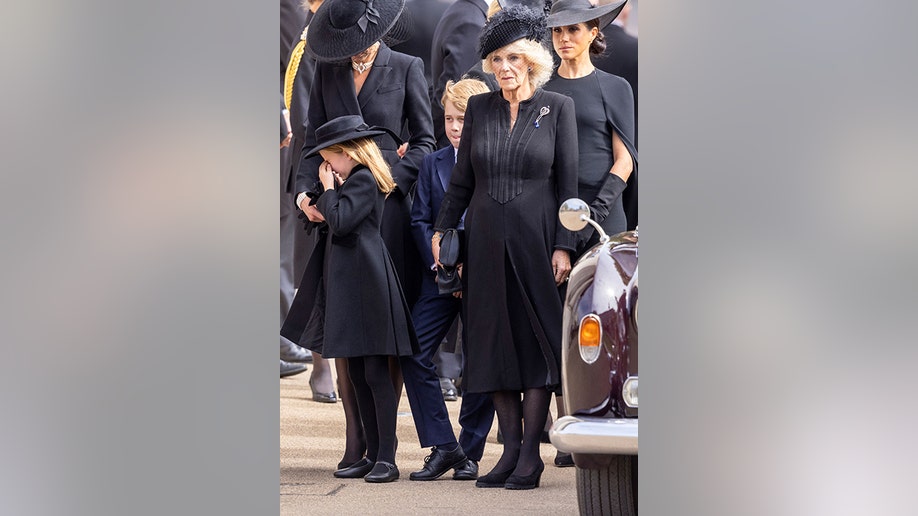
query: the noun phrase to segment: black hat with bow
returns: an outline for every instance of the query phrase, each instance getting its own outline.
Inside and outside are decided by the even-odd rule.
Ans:
[[[305,50],[308,54],[320,61],[342,61],[362,52],[381,39],[390,46],[409,39],[408,20],[401,20],[405,5],[405,0],[326,0],[315,13],[309,25],[309,35],[307,39]]]

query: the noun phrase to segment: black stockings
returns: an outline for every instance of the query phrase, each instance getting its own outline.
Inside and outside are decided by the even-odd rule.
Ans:
[[[492,394],[493,402],[497,413],[499,426],[504,442],[504,450],[497,464],[491,472],[505,472],[513,469],[515,475],[528,475],[534,472],[542,462],[540,454],[540,439],[546,420],[551,396],[546,388],[526,389],[521,402],[519,391],[499,391]]]
[[[365,431],[367,458],[373,461],[395,462],[396,423],[398,399],[390,377],[389,360],[387,356],[348,357],[348,370],[355,392],[361,420]]]
[[[335,361],[337,377],[338,390],[345,414],[345,428],[346,442],[344,455],[339,466],[351,465],[363,458],[366,448],[366,443],[354,388],[348,373],[348,359],[338,357]]]

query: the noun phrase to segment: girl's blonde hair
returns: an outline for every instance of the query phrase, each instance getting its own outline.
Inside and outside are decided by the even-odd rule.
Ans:
[[[447,102],[450,102],[460,111],[465,113],[468,100],[472,95],[490,92],[488,86],[482,81],[475,79],[463,79],[457,82],[450,80],[446,83],[441,101],[441,105],[445,107]]]
[[[486,16],[488,19],[494,14],[502,9],[502,8],[498,0],[492,0],[487,11]]]
[[[514,53],[523,56],[529,64],[530,69],[528,77],[530,85],[533,90],[537,89],[543,86],[551,77],[554,65],[551,54],[543,45],[530,39],[522,38],[501,48],[509,53]],[[484,72],[494,74],[495,73],[491,66],[491,58],[494,52],[491,52],[482,62],[482,68]]]
[[[385,160],[378,146],[372,138],[361,138],[328,146],[327,151],[332,152],[343,153],[369,169],[377,183],[378,189],[387,195],[395,188],[396,184],[391,174],[390,166]]]

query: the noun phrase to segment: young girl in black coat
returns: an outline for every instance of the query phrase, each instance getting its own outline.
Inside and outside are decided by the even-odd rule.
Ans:
[[[336,471],[335,476],[341,478],[363,478],[369,482],[390,482],[398,479],[399,473],[395,463],[395,437],[398,398],[389,376],[389,357],[410,355],[419,351],[410,315],[394,266],[380,233],[385,198],[396,187],[389,168],[373,138],[390,131],[368,127],[360,115],[347,115],[332,120],[316,129],[317,145],[309,154],[319,153],[324,160],[319,169],[319,178],[324,190],[314,204],[328,225],[329,233],[323,253],[315,252],[312,259],[323,259],[323,279],[312,307],[305,332],[313,337],[307,346],[328,358],[346,358],[348,371],[356,393],[357,402],[367,441],[367,456],[354,464]]]

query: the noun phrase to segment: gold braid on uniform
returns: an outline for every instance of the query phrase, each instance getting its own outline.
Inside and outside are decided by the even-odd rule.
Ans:
[[[306,40],[307,26],[303,31],[301,35],[300,40],[293,48],[291,54],[285,74],[284,85],[284,99],[286,108],[290,110],[294,80],[303,54]]]

